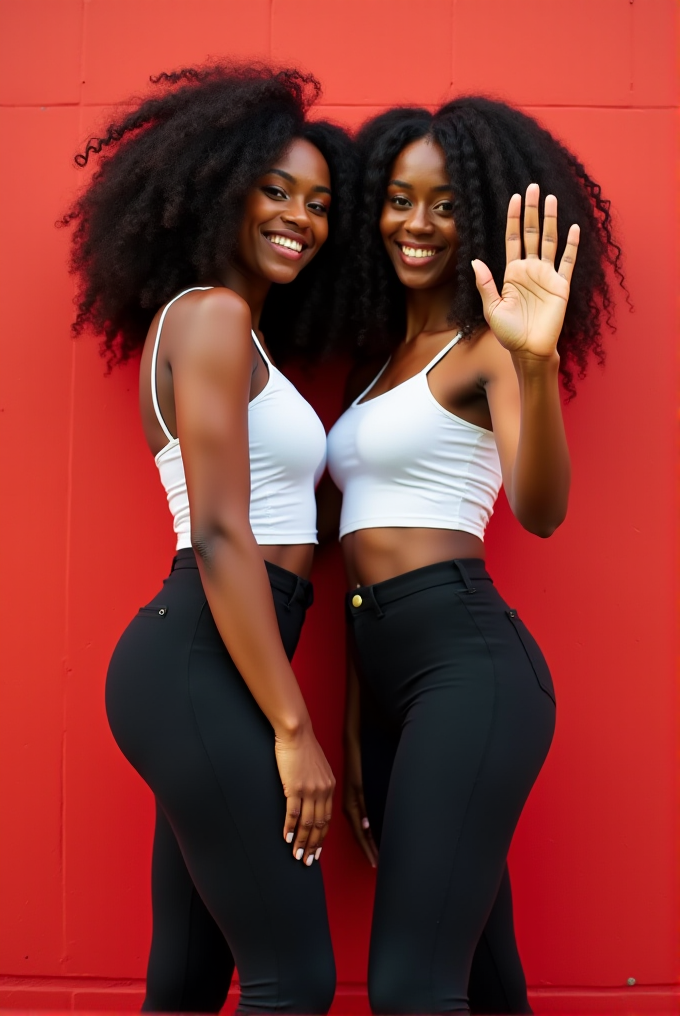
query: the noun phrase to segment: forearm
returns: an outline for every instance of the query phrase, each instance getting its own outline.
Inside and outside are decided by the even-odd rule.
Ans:
[[[343,737],[346,748],[359,746],[360,715],[360,690],[358,677],[352,656],[348,638],[347,641],[346,686]]]
[[[310,725],[309,715],[296,679],[282,645],[270,585],[261,552],[250,532],[233,531],[193,537],[193,541],[204,590],[217,627],[230,655],[256,701],[279,737],[293,737]]]
[[[519,384],[521,412],[519,441],[508,498],[515,516],[528,531],[543,537],[550,536],[566,517],[570,484],[570,461],[562,414],[559,385],[559,358],[557,354],[551,359],[512,357]]]

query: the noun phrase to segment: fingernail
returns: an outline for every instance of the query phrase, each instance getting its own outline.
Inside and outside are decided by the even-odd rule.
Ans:
[[[307,859],[306,861],[306,865],[310,867],[314,860],[314,855],[310,854]]]
[[[285,839],[288,844],[292,843],[294,837],[294,833],[292,831],[287,834],[286,835]]]
[[[320,846],[315,852],[315,859],[318,861],[320,857],[322,850]]]
[[[369,820],[365,817],[361,819],[361,825],[363,829],[368,829],[370,826]]]
[[[304,854],[304,850],[303,848],[299,848],[295,855],[297,861],[301,860]]]

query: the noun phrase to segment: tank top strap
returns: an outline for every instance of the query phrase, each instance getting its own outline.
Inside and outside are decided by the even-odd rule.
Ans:
[[[151,391],[153,407],[158,421],[161,427],[169,441],[175,440],[168,428],[164,420],[160,410],[157,393],[157,377],[156,375],[159,346],[162,328],[166,315],[172,304],[185,295],[190,292],[197,291],[205,291],[215,287],[210,286],[204,287],[191,287],[182,291],[170,300],[165,306],[162,312],[158,325],[153,348],[151,367]]]
[[[257,349],[264,361],[270,371],[274,366],[270,359],[266,353],[254,330],[251,328],[251,335],[254,343]]]
[[[454,337],[425,367],[421,373],[426,374],[458,343],[462,336],[462,332],[458,332]]]

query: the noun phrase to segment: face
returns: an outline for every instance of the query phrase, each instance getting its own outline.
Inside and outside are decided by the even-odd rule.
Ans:
[[[248,194],[238,240],[237,261],[240,267],[257,276],[278,284],[291,282],[318,252],[328,236],[328,220],[331,198],[329,169],[325,159],[314,145],[303,139],[296,139],[285,154],[260,178]]]
[[[455,276],[458,239],[452,213],[453,191],[446,170],[444,152],[437,143],[427,139],[420,139],[406,146],[400,153],[391,167],[386,195],[380,221],[380,229],[387,252],[403,285],[410,288],[426,289],[451,283]]]

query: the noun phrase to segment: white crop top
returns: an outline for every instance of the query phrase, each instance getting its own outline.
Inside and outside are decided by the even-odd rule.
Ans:
[[[251,488],[250,503],[250,523],[257,543],[262,546],[317,543],[315,488],[324,470],[326,453],[326,435],[322,424],[314,410],[282,373],[269,360],[256,335],[252,332],[253,340],[268,369],[269,377],[265,387],[248,405],[248,426]],[[192,287],[175,296],[165,307],[159,321],[151,364],[151,391],[155,414],[169,441],[154,458],[167,496],[177,538],[176,550],[192,547],[189,502],[183,462],[178,438],[173,437],[166,425],[158,404],[156,370],[161,331],[167,311],[174,302],[186,293],[214,287]]]
[[[367,389],[353,402],[328,435],[328,468],[335,483],[343,494],[339,537],[359,529],[386,527],[418,527],[465,531],[482,539],[502,482],[500,463],[493,433],[449,413],[435,400],[426,378],[430,370],[460,340],[460,333],[419,373],[381,395],[362,402],[386,369],[387,363]]]

